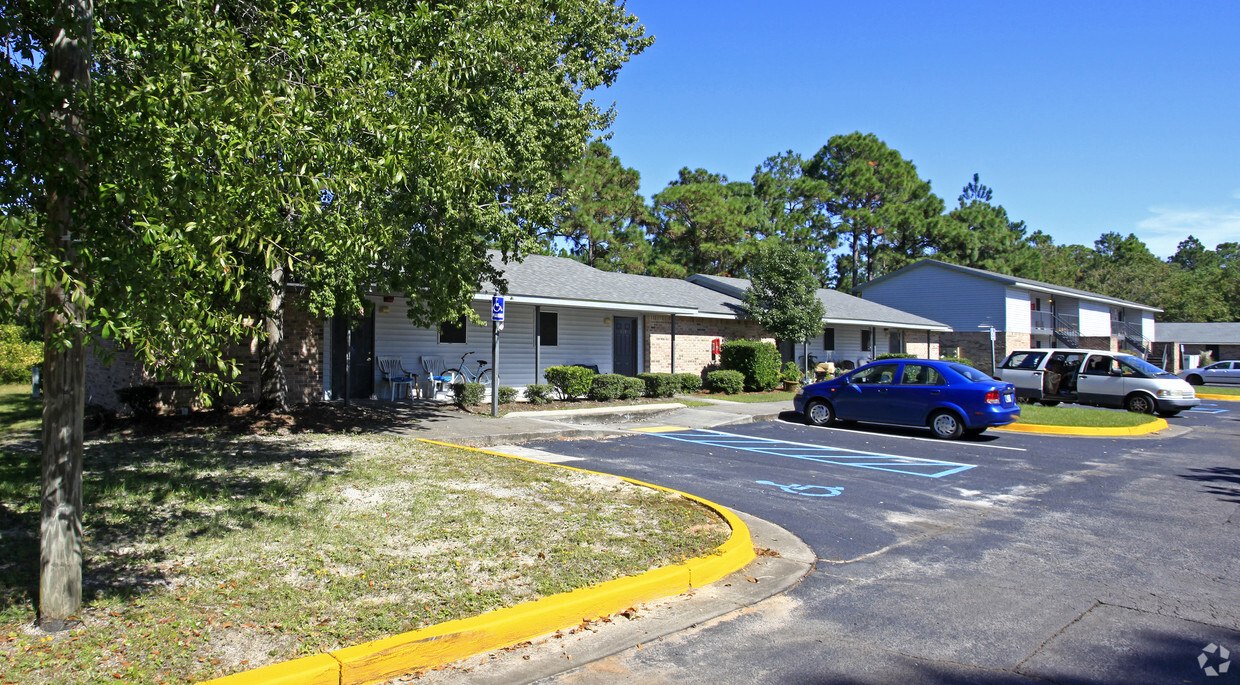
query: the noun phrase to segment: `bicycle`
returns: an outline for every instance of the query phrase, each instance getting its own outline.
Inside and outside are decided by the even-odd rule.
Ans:
[[[459,367],[446,370],[443,375],[449,378],[447,385],[451,386],[457,382],[478,383],[488,387],[493,384],[493,374],[491,370],[483,368],[489,363],[480,359],[476,361],[478,368],[477,372],[471,372],[465,362],[466,358],[475,352],[467,352],[462,355]]]

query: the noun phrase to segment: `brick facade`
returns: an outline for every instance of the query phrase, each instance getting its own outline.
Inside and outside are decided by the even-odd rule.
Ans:
[[[758,339],[773,343],[775,338],[764,335],[764,331],[755,323],[745,321],[677,316],[675,330],[675,373],[700,373],[719,361],[711,355],[711,341],[719,337],[724,341],[742,339]],[[672,372],[672,332],[671,317],[667,315],[647,315],[645,326],[645,372]]]
[[[323,321],[312,317],[291,298],[286,303],[284,332],[285,336],[284,366],[291,404],[302,404],[320,400],[324,384]],[[186,407],[200,408],[203,404],[191,388],[169,381],[155,381],[127,350],[114,352],[111,362],[106,365],[96,354],[88,354],[86,366],[86,402],[116,411],[128,409],[116,398],[116,390],[136,385],[152,384],[160,389],[160,404],[166,411]],[[238,393],[229,393],[219,398],[217,403],[230,404],[249,403],[257,400],[259,389],[259,362],[257,337],[231,350],[228,354],[239,362],[241,373],[235,382]]]

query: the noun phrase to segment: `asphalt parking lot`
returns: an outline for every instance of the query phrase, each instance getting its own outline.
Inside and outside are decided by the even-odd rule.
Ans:
[[[816,568],[799,588],[737,615],[614,658],[615,678],[590,667],[562,675],[560,681],[618,682],[646,676],[669,682],[1113,682],[1222,682],[1240,675],[1217,671],[1224,663],[1219,648],[1240,649],[1240,577],[1236,562],[1240,516],[1240,416],[1235,403],[1209,403],[1169,420],[1175,429],[1164,435],[1134,438],[1090,438],[990,432],[974,439],[946,443],[919,431],[868,426],[824,428],[805,426],[790,412],[784,420],[697,431],[660,427],[610,440],[560,441],[526,445],[557,461],[680,489],[776,523],[807,541],[819,558]]]

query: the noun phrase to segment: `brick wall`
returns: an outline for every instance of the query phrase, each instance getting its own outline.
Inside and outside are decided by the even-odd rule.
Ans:
[[[906,353],[915,355],[919,358],[930,359],[938,359],[941,353],[940,334],[936,332],[930,332],[928,343],[924,333],[919,332],[915,333],[910,332],[905,335],[904,349]]]
[[[128,409],[116,398],[116,390],[136,385],[152,384],[160,388],[160,403],[165,410],[174,410],[181,407],[201,407],[202,403],[191,388],[169,381],[157,381],[144,370],[128,350],[115,350],[108,340],[104,346],[115,351],[109,364],[94,354],[88,354],[86,366],[86,402],[117,411]],[[298,305],[293,297],[286,300],[284,366],[291,404],[306,404],[320,399],[324,382],[323,335],[323,321],[312,317]],[[217,401],[224,404],[252,403],[257,399],[259,388],[258,338],[253,338],[229,351],[228,355],[238,361],[242,373],[235,381],[237,392],[225,394]]]
[[[1117,351],[1116,338],[1109,336],[1084,336],[1080,337],[1078,345],[1079,349],[1088,349]]]
[[[675,346],[676,350],[675,371],[679,373],[699,373],[718,361],[711,356],[711,340],[721,337],[723,341],[742,339],[759,339],[774,344],[774,338],[769,336],[755,323],[743,321],[677,316],[676,321]],[[645,372],[668,372],[672,371],[671,356],[671,316],[649,314],[646,318],[645,354]]]

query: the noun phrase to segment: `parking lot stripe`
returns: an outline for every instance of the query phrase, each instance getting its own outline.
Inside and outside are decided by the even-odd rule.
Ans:
[[[652,436],[707,446],[720,447],[828,464],[870,469],[934,478],[940,478],[974,468],[974,465],[908,456],[858,450],[733,434],[703,429],[678,429],[664,432],[642,431]]]

